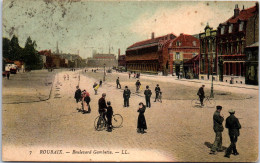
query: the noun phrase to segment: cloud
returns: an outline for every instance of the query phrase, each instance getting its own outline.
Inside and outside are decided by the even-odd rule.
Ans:
[[[222,11],[222,9],[215,6],[208,6],[206,3],[202,2],[195,5],[183,5],[179,7],[171,8],[162,7],[157,9],[153,15],[146,13],[143,14],[134,22],[129,27],[131,32],[141,35],[146,37],[151,35],[151,32],[155,32],[156,37],[157,36],[169,33],[173,33],[177,35],[181,33],[191,34],[195,34],[199,33],[203,31],[208,21],[210,26],[216,28],[218,25],[220,23],[232,16],[232,9],[230,12]]]

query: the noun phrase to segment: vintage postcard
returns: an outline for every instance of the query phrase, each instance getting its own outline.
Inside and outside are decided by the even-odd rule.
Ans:
[[[259,127],[258,67],[259,37],[259,3],[255,1],[102,1],[77,0],[4,0],[2,6],[2,157],[3,161],[122,161],[133,162],[137,161],[154,162],[253,162],[258,161]]]

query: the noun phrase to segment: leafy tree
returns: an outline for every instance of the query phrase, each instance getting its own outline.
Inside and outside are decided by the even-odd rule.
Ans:
[[[10,58],[10,40],[7,38],[3,38],[2,42],[3,48],[3,57],[6,58]]]
[[[26,41],[25,46],[23,50],[23,54],[21,58],[25,63],[27,69],[41,69],[43,64],[41,58],[36,49],[37,45],[35,41],[32,41],[30,37],[28,37]]]
[[[11,60],[20,60],[22,52],[22,48],[20,47],[18,38],[14,35],[11,40],[10,43],[10,49],[9,53],[10,51],[9,58]]]

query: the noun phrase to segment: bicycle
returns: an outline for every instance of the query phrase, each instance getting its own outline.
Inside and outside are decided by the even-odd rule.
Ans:
[[[97,131],[101,131],[105,129],[107,125],[108,125],[106,120],[103,117],[103,113],[102,113],[97,117],[96,117],[94,122],[94,126]],[[122,126],[123,121],[123,117],[119,114],[113,114],[112,117],[112,128],[118,128]]]
[[[209,97],[210,96],[208,96],[204,98],[203,103],[204,104],[208,107],[210,108],[214,108],[216,105],[216,103],[214,99]],[[196,99],[195,99],[191,101],[192,108],[193,107],[204,107],[202,106],[201,105],[200,98]]]

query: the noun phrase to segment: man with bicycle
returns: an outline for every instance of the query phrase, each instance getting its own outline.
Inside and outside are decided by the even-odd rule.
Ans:
[[[105,119],[106,115],[106,111],[107,107],[105,99],[106,95],[106,93],[103,93],[101,98],[100,98],[98,102],[99,107],[99,111],[98,109],[100,116],[101,114],[104,119],[106,122],[106,117]]]
[[[202,85],[202,87],[200,87],[197,93],[198,97],[199,95],[201,106],[204,106],[203,101],[205,97],[205,94],[204,89],[205,85]]]

